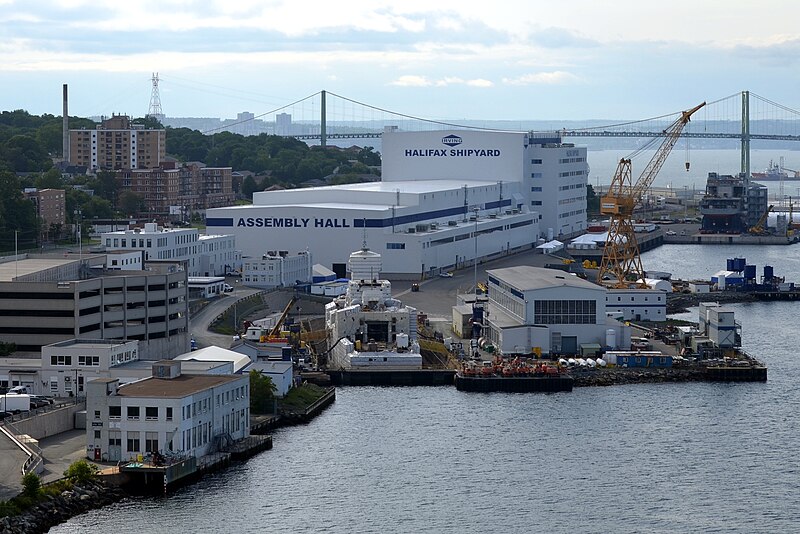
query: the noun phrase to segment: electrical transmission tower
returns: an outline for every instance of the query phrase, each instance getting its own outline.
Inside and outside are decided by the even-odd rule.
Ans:
[[[158,73],[154,73],[151,79],[152,83],[152,88],[149,106],[149,110],[146,117],[154,118],[163,124],[165,117],[163,113],[160,98],[158,85],[159,81]]]

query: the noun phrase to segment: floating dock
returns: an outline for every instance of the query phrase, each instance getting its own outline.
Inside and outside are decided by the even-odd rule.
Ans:
[[[472,392],[516,392],[520,393],[535,392],[572,392],[574,382],[573,377],[565,374],[550,376],[504,377],[500,376],[480,377],[470,377],[457,373],[455,377],[456,390]]]
[[[358,369],[328,371],[332,384],[339,386],[449,386],[453,385],[454,370],[432,370],[424,369],[420,370]]]

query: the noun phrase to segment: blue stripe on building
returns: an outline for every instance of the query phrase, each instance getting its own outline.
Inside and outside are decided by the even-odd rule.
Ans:
[[[391,217],[384,219],[367,219],[359,218],[353,219],[353,228],[382,228],[431,220],[447,217],[458,216],[465,216],[469,214],[463,205],[458,207],[450,208],[427,212]],[[234,227],[234,218],[224,217],[219,218],[206,218],[206,226],[223,227]],[[511,206],[511,199],[505,199],[501,201],[489,202],[485,204],[483,209],[496,209],[502,207]]]

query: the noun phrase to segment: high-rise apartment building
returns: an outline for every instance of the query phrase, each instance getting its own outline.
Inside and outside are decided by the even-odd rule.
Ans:
[[[70,130],[70,162],[74,165],[85,166],[92,170],[143,169],[157,168],[166,158],[166,133],[164,129],[145,129],[144,125],[132,124],[128,116],[116,115],[104,121],[95,129]]]

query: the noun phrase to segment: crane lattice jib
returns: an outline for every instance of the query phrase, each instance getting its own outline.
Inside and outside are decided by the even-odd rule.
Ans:
[[[633,186],[631,192],[631,197],[635,201],[639,201],[652,184],[679,137],[681,132],[694,113],[707,104],[703,102],[690,110],[682,112],[680,117],[668,128],[664,132],[664,139],[653,157],[645,168],[635,184]]]

